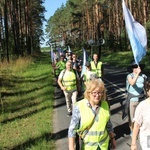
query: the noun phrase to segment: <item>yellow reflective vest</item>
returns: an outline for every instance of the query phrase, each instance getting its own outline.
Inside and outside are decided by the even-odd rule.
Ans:
[[[92,124],[92,125],[89,130],[85,130],[91,125],[92,120],[93,122],[94,114],[91,107],[87,105],[89,104],[88,103],[86,99],[83,100],[78,102],[77,105],[78,105],[81,116],[80,125],[79,130],[78,128],[77,133],[83,138],[83,142],[84,144],[82,146],[82,150],[97,150],[97,149],[99,146],[101,150],[108,150],[109,141],[109,137],[108,133],[106,129],[107,122],[109,121],[110,117],[109,107],[107,102],[105,101],[101,101],[101,105],[99,111],[98,111],[94,121]]]
[[[64,61],[60,61],[58,62],[59,70],[60,72],[65,69],[66,65],[66,62]]]
[[[72,91],[76,91],[77,89],[76,75],[74,71],[74,70],[69,71],[65,70],[62,71],[64,71],[62,79],[62,83],[65,88],[66,86],[66,90],[67,92]]]
[[[95,72],[98,76],[98,77],[102,77],[102,62],[99,61],[97,65],[97,67],[94,62],[95,61],[91,61],[91,71]]]

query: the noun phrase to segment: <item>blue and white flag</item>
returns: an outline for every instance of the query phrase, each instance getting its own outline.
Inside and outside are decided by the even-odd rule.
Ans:
[[[82,47],[83,53],[83,63],[82,67],[81,76],[81,78],[83,74],[86,70],[86,66],[85,65],[87,61],[87,54],[85,49],[83,48]]]
[[[54,62],[54,56],[53,47],[51,45],[51,51],[50,49],[51,55],[51,60],[53,64]]]
[[[125,22],[126,28],[130,42],[132,49],[134,57],[135,63],[138,64],[139,64],[139,63],[146,54],[147,41],[147,37],[145,28],[139,23],[134,19],[131,13],[127,7],[124,1],[124,0],[122,2],[123,11]]]

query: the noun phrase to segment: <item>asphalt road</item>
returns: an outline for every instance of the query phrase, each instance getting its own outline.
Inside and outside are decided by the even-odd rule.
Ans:
[[[107,89],[108,99],[110,103],[111,117],[112,124],[113,122],[114,131],[116,134],[117,149],[115,150],[130,150],[131,141],[130,132],[128,124],[128,120],[127,118],[124,122],[122,119],[122,111],[125,98],[125,86],[126,78],[127,74],[126,69],[120,69],[116,67],[113,67],[109,65],[104,65],[105,74],[105,78],[103,80]],[[68,141],[67,136],[68,128],[70,121],[71,117],[67,117],[67,111],[64,97],[60,96],[60,89],[56,87],[55,90],[55,102],[54,106],[53,125],[54,128],[53,137],[56,142],[57,150],[68,150]],[[138,150],[142,150],[141,149],[139,145],[139,142],[137,139],[138,146]]]

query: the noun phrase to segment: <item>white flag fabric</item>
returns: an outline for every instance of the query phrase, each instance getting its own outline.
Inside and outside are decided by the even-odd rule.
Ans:
[[[51,55],[51,60],[53,64],[54,62],[54,56],[53,47],[51,45],[51,51],[50,49]]]
[[[72,52],[70,48],[70,46],[68,46],[68,52],[71,53]]]
[[[82,67],[81,76],[82,76],[86,69],[86,66],[85,65],[87,61],[87,57],[86,50],[83,48],[82,47],[83,53],[83,63]]]
[[[124,1],[124,0],[122,2],[123,11],[125,22],[126,28],[130,42],[132,49],[134,57],[135,63],[138,64],[139,64],[139,63],[146,54],[147,41],[147,37],[145,28],[139,23],[136,21],[135,20],[131,13],[127,7]]]

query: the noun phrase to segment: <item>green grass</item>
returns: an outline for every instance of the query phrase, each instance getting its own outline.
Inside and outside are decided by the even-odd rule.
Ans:
[[[0,109],[0,149],[4,150],[8,150],[12,149],[17,150],[41,150],[55,149],[55,143],[52,137],[53,128],[52,125],[52,117],[54,94],[52,70],[50,63],[50,59],[49,55],[40,54],[40,55],[35,57],[31,60],[29,64],[23,65],[28,62],[20,58],[19,64],[16,62],[11,63],[10,65],[5,63],[2,65],[1,63],[1,71],[2,73],[0,77],[1,83],[1,88],[0,92],[2,93]]]
[[[50,47],[42,47],[41,50],[41,52],[49,52],[50,51]]]
[[[118,52],[110,52],[104,51],[103,50],[101,59],[103,63],[105,63],[109,64],[113,66],[116,66],[122,68],[127,68],[127,66],[129,66],[133,61],[133,56],[132,51]],[[143,71],[147,76],[150,76],[150,52],[148,51],[145,57],[144,57],[140,63],[144,63],[146,65]]]

